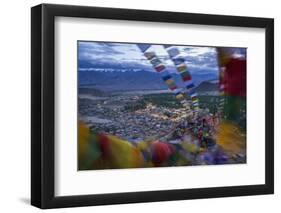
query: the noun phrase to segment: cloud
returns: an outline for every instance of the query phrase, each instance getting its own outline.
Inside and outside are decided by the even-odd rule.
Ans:
[[[214,55],[212,56],[216,55],[216,52],[215,48],[211,47],[195,47],[189,46],[191,47],[185,47],[184,50],[188,55],[188,56],[193,57],[197,57],[207,55]]]
[[[184,55],[186,62],[188,66],[191,70],[196,69],[200,69],[201,74],[205,73],[218,72],[218,68],[217,57],[216,49],[212,47],[193,47],[189,46],[191,47],[183,47]]]
[[[140,67],[146,66],[150,66],[150,64],[137,47],[136,45],[132,44],[123,43],[89,42],[79,42],[78,47],[78,53],[79,61],[82,61],[82,64],[86,64],[92,66],[90,67],[96,66],[100,67],[102,65],[108,66],[117,65],[126,67],[127,66],[131,67],[142,66]]]
[[[154,71],[149,61],[145,58],[141,52],[135,44],[121,43],[90,42],[79,42],[79,66],[80,70],[126,70],[139,70]],[[209,47],[178,46],[182,56],[185,58],[188,69],[192,74],[201,75],[211,75],[216,76],[218,72],[217,57],[215,48]],[[155,51],[158,56],[164,61],[168,69],[172,72],[176,72],[175,66],[169,57],[162,45],[152,45],[151,50]]]
[[[109,56],[109,55],[113,56],[116,55],[121,54],[123,53],[112,46],[105,44],[107,43],[101,42],[81,42],[81,41],[78,43],[79,59],[84,60],[89,60],[97,58],[100,58],[104,56]]]

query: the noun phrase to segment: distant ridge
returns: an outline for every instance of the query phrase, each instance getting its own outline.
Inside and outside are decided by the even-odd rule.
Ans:
[[[219,85],[218,81],[205,81],[201,83],[196,87],[196,91],[199,92],[205,92],[218,91],[219,89]]]
[[[79,71],[78,73],[79,83],[79,87],[90,87],[95,88],[102,91],[113,91],[144,90],[160,90],[167,89],[167,85],[163,81],[160,74],[155,72],[145,71],[114,71],[110,72],[96,71]],[[203,81],[214,78],[213,76],[205,75],[193,75],[193,80],[196,86]],[[175,80],[177,85],[183,88],[183,83],[179,74],[174,73],[172,75]]]
[[[96,96],[102,96],[106,95],[106,93],[100,90],[94,88],[88,87],[79,87],[79,89],[78,93],[81,94],[88,94]]]

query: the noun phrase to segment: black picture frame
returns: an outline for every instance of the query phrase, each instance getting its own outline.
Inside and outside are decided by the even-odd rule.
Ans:
[[[274,193],[274,77],[274,20],[269,18],[244,17],[236,16],[215,15],[141,10],[117,9],[97,7],[74,6],[46,4],[42,4],[31,8],[31,102],[31,193],[31,204],[42,209],[52,208],[113,204],[147,202],[176,200],[189,199],[227,197],[228,196],[242,196],[251,195],[270,194]],[[257,185],[235,186],[216,187],[210,188],[185,189],[121,193],[65,196],[56,197],[54,194],[55,184],[54,178],[55,178],[54,162],[55,107],[54,62],[55,58],[54,35],[54,21],[57,16],[69,17],[92,18],[156,22],[209,25],[246,27],[253,28],[265,28],[266,40],[265,56],[266,110],[265,165],[265,184]]]

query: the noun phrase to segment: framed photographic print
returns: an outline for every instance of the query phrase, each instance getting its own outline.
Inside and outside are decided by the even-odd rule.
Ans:
[[[32,80],[31,201],[32,205],[42,208],[51,208],[145,202],[267,194],[273,194],[274,187],[274,20],[269,18],[245,17],[107,8],[42,4],[31,8],[32,67]]]

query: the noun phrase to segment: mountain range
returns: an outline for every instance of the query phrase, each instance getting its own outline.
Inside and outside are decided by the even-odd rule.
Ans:
[[[139,90],[158,90],[167,89],[167,86],[162,79],[160,74],[155,72],[145,71],[78,71],[79,87],[93,87],[102,91],[116,91]],[[194,84],[197,86],[202,85],[200,86],[201,90],[209,89],[215,90],[215,84],[209,81],[214,79],[214,76],[209,74],[204,75],[204,74],[197,75],[193,74],[192,76]],[[172,75],[178,86],[183,87],[183,83],[179,74],[173,73]],[[204,83],[203,85],[200,84]]]

